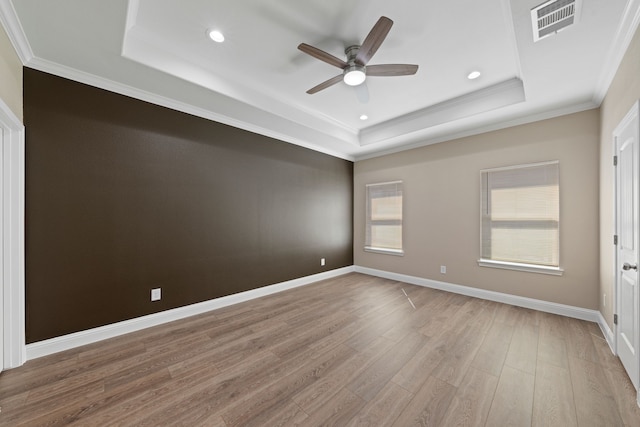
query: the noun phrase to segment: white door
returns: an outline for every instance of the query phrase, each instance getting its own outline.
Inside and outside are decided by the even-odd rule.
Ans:
[[[640,360],[639,353],[640,330],[638,281],[639,241],[639,199],[640,194],[639,179],[640,141],[640,120],[638,114],[638,102],[632,109],[614,131],[615,148],[617,157],[616,178],[616,219],[618,240],[617,251],[616,296],[617,300],[617,352],[634,386],[638,390],[640,383]]]

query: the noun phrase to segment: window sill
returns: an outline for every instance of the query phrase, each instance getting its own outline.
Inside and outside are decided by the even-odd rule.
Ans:
[[[401,249],[390,249],[384,248],[368,247],[363,248],[366,252],[370,252],[384,254],[398,256],[403,256],[405,252]]]
[[[559,276],[563,275],[564,271],[561,267],[551,267],[529,264],[498,261],[483,259],[478,260],[478,266],[485,267],[496,268],[543,274]]]

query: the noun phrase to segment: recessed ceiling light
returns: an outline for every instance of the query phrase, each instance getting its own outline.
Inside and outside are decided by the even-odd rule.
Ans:
[[[368,119],[368,116],[366,114],[362,114],[360,117],[360,120],[364,121]]]
[[[220,43],[222,43],[225,39],[224,35],[218,30],[211,30],[208,32],[208,36],[214,41]]]
[[[471,80],[477,79],[482,74],[478,71],[472,71],[472,72],[468,74],[467,78]]]

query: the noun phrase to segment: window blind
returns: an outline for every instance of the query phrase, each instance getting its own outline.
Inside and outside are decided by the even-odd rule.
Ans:
[[[559,172],[558,162],[519,166],[481,171],[482,188],[481,201],[482,205],[481,234],[481,257],[486,260],[501,261],[555,267],[559,267]]]
[[[402,252],[402,221],[403,217],[402,204],[403,199],[402,186],[402,180],[393,182],[376,184],[370,184],[366,186],[366,212],[367,210],[366,224],[365,249],[376,250],[382,250]]]

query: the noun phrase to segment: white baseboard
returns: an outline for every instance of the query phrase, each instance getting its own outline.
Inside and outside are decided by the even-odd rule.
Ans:
[[[54,338],[26,345],[26,358],[29,360],[52,354],[143,329],[200,314],[213,310],[302,286],[308,285],[318,281],[340,276],[354,271],[354,266],[350,266],[259,288],[187,306],[169,310],[133,319]]]
[[[597,322],[604,337],[609,347],[613,354],[617,356],[615,348],[615,337],[613,332],[600,312],[598,312],[598,320]]]
[[[354,271],[365,274],[408,283],[416,285],[493,301],[569,317],[598,323],[598,316],[602,317],[598,311],[546,301],[486,290],[444,282],[374,269],[358,266],[354,266]]]
[[[26,359],[30,360],[143,329],[200,314],[213,310],[320,281],[352,272],[356,272],[445,291],[541,311],[598,323],[610,347],[613,352],[613,334],[600,312],[588,309],[475,288],[359,266],[350,266],[256,289],[141,317],[26,345]]]

